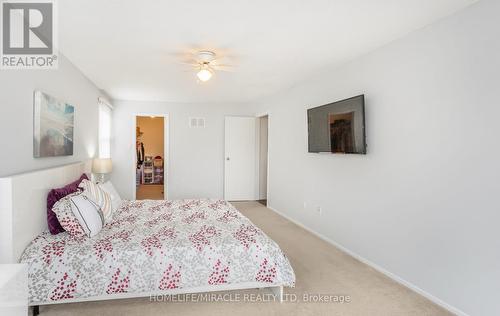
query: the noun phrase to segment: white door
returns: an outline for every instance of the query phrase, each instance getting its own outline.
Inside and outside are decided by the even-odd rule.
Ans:
[[[230,201],[255,200],[256,180],[256,118],[248,117],[225,117],[225,171],[224,198]]]

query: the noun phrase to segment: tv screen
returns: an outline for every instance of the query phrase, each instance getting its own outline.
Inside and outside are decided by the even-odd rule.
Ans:
[[[366,154],[365,127],[364,102],[364,95],[360,95],[355,97],[313,108],[307,110],[308,122],[308,146],[309,152],[313,153],[328,152],[333,153],[356,154]]]

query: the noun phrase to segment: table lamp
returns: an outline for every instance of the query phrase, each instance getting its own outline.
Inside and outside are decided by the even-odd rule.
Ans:
[[[112,169],[112,162],[110,158],[97,158],[93,160],[92,165],[92,173],[96,174],[97,176],[97,183],[103,183],[105,180],[105,175],[111,173]]]

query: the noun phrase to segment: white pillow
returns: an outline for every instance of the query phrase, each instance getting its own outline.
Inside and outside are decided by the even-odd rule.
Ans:
[[[81,194],[70,197],[72,211],[87,236],[92,237],[98,234],[102,228],[104,224],[104,216],[102,211],[100,207],[94,202],[84,194]]]
[[[102,190],[103,190],[110,195],[111,199],[112,209],[114,213],[121,205],[122,204],[122,200],[120,196],[110,181],[105,181],[107,182],[98,184]]]
[[[103,190],[100,186],[88,180],[83,180],[78,186],[83,189],[82,194],[86,196],[97,205],[97,207],[103,212],[105,222],[107,223],[111,221],[113,211],[111,202],[111,198],[109,194]]]

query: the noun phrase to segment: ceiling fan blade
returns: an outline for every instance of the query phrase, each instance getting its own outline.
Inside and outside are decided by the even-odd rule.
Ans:
[[[214,68],[215,69],[226,70],[230,71],[235,69],[233,68],[236,68],[236,66],[232,64],[218,63],[210,63],[210,66]]]
[[[232,59],[219,56],[217,56],[217,57],[210,62],[210,63],[215,64],[224,64],[229,62],[230,63],[235,61]]]
[[[213,67],[213,69],[217,72],[234,72],[236,71],[232,68],[223,68]]]
[[[180,63],[189,64],[194,64],[198,65],[199,63],[199,61],[193,58],[187,58],[183,59],[180,59],[179,61]]]
[[[235,65],[227,64],[214,64],[210,63],[210,66],[214,67],[229,68],[233,68],[237,67]]]

